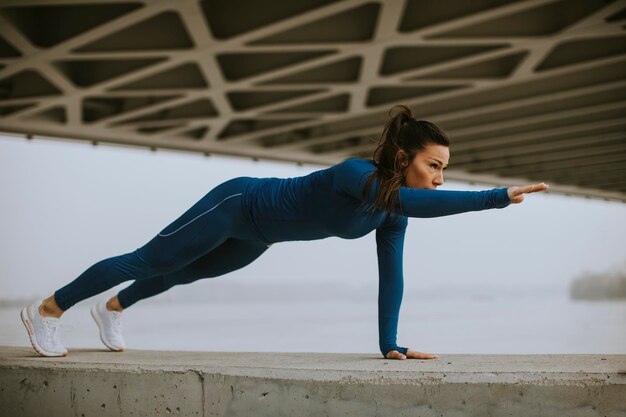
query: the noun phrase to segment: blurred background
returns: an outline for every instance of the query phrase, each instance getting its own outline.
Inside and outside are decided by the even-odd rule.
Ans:
[[[392,105],[408,104],[416,118],[435,122],[450,134],[452,145],[444,190],[477,190],[545,181],[551,191],[528,195],[520,206],[428,219],[409,218],[404,255],[405,289],[398,330],[398,345],[433,353],[626,353],[626,79],[626,2],[561,0],[442,2],[420,0],[271,2],[258,9],[257,1],[71,1],[15,0],[0,6],[0,345],[30,345],[18,315],[25,303],[48,296],[99,260],[138,249],[215,186],[235,176],[290,177],[305,175],[351,156],[370,157]],[[376,247],[373,232],[360,239],[277,243],[248,268],[176,288],[133,306],[124,312],[126,345],[132,349],[239,351],[378,352]],[[69,348],[102,346],[87,309],[98,299],[106,299],[129,282],[76,305],[63,316],[63,340]]]

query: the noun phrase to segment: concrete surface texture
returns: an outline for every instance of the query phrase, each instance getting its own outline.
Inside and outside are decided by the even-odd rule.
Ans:
[[[471,416],[626,416],[626,355],[441,355],[438,360],[387,360],[375,354],[359,353],[352,354],[223,352],[129,351],[118,353],[94,349],[72,349],[65,358],[42,358],[26,347],[0,347],[0,408],[5,416],[144,416],[167,415],[194,416]]]

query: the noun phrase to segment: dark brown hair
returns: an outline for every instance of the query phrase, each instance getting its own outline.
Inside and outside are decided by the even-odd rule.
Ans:
[[[372,211],[378,208],[388,211],[395,211],[395,201],[399,202],[398,195],[401,186],[405,186],[406,171],[416,155],[423,150],[430,144],[437,144],[449,147],[450,143],[447,134],[433,123],[423,120],[416,120],[408,107],[403,105],[396,105],[389,110],[389,119],[385,125],[377,147],[374,151],[371,160],[377,167],[375,173],[368,178],[363,194],[363,200],[366,200],[370,192],[371,185],[375,178],[378,178],[379,184],[378,191],[373,205],[369,206],[368,211]]]

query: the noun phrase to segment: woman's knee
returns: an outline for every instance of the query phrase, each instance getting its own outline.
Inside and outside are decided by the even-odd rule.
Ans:
[[[134,276],[135,279],[141,279],[154,276],[167,274],[180,268],[180,261],[177,256],[167,252],[160,253],[159,256],[152,256],[149,252],[138,249],[133,252],[124,255],[117,260],[117,267],[124,270],[130,275]]]

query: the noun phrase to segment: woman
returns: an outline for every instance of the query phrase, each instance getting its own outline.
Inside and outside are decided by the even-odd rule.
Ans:
[[[449,141],[446,133],[430,122],[416,120],[407,106],[397,106],[392,109],[372,159],[349,158],[338,164],[301,177],[285,178],[236,177],[218,185],[144,246],[132,252],[99,261],[45,300],[34,302],[20,312],[34,349],[43,356],[65,356],[68,352],[62,345],[58,329],[62,313],[78,302],[129,280],[135,281],[105,303],[96,304],[90,311],[99,328],[102,341],[110,350],[123,351],[124,347],[120,324],[122,311],[142,299],[156,295],[176,285],[185,284],[204,278],[220,276],[250,264],[276,242],[321,239],[332,236],[350,239],[359,238],[376,229],[379,281],[378,313],[379,347],[383,357],[391,359],[437,359],[437,355],[414,351],[396,344],[397,325],[403,290],[402,256],[407,217],[434,217],[507,206],[512,203],[522,203],[524,194],[548,190],[544,183],[519,187],[499,188],[483,191],[436,191],[443,182],[443,171],[447,168],[449,157]]]

